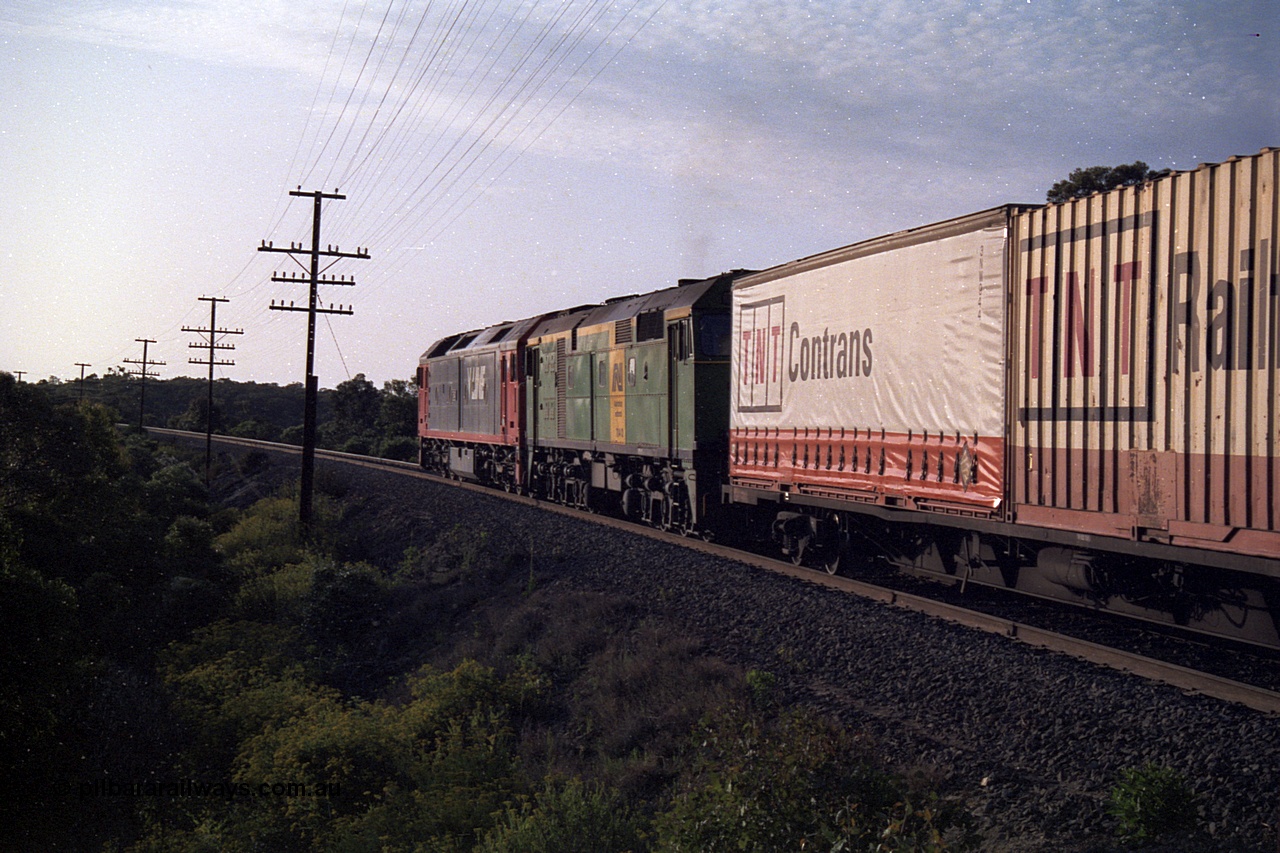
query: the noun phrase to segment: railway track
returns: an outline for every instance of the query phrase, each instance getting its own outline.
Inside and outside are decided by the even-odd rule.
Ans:
[[[555,504],[470,483],[451,480],[424,472],[415,464],[318,449],[317,457],[350,465],[396,473],[583,520],[734,561],[993,634],[1172,686],[1182,691],[1240,705],[1268,714],[1280,715],[1280,692],[1094,641],[943,600],[938,597],[900,590],[865,580],[839,576],[737,548],[670,533],[606,515],[591,515]],[[214,436],[216,443],[300,455],[300,447],[248,439]],[[158,437],[204,440],[203,434],[154,428],[148,430]],[[1082,612],[1080,619],[1091,618]]]

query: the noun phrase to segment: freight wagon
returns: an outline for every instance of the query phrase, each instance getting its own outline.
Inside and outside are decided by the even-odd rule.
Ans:
[[[835,571],[852,539],[873,541],[899,568],[964,581],[983,582],[1280,646],[1280,434],[1275,417],[1280,387],[1277,281],[1277,172],[1280,150],[1267,151],[1055,206],[1005,206],[837,249],[740,278],[732,285],[733,339],[727,502],[751,508],[794,561],[814,560]]]

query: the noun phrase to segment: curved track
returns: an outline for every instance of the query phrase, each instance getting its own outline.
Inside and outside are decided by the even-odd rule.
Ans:
[[[1193,669],[977,610],[861,580],[834,575],[724,545],[683,537],[610,516],[588,514],[556,504],[425,473],[415,464],[318,449],[317,456],[342,463],[395,472],[529,506],[544,509],[733,560],[974,628],[1170,685],[1185,691],[1235,703],[1269,714],[1280,714],[1280,692]],[[249,439],[214,436],[216,443],[301,455],[301,447]],[[149,432],[159,437],[203,439],[203,434],[149,427]]]

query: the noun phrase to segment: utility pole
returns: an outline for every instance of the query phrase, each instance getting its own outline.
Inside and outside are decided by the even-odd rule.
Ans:
[[[300,276],[295,272],[288,276],[273,273],[271,281],[309,284],[309,298],[307,306],[271,302],[271,310],[304,311],[308,314],[302,466],[299,509],[300,522],[305,526],[311,523],[316,435],[316,413],[318,390],[318,380],[314,373],[315,326],[316,314],[352,314],[351,306],[323,306],[318,299],[318,286],[322,284],[352,286],[355,280],[323,278],[322,273],[342,258],[369,259],[367,250],[359,248],[353,253],[343,252],[336,246],[330,245],[322,252],[320,245],[321,215],[323,199],[344,200],[346,195],[325,193],[319,190],[304,192],[300,187],[289,196],[313,198],[313,225],[311,247],[309,251],[300,243],[278,248],[264,240],[258,251],[287,253],[308,275]],[[319,263],[322,257],[336,259],[322,270]],[[309,267],[299,260],[298,255],[309,256]]]
[[[26,371],[21,371],[17,370],[13,372],[16,376],[16,380],[17,384],[22,384],[22,377],[25,375]]]
[[[206,341],[190,343],[188,348],[205,348],[209,350],[207,360],[188,358],[189,363],[194,364],[208,365],[209,369],[206,417],[206,485],[210,485],[214,371],[215,365],[226,366],[234,365],[234,361],[226,360],[216,360],[216,350],[234,350],[234,345],[217,343],[218,336],[243,334],[243,330],[218,329],[216,323],[216,308],[218,303],[225,303],[230,301],[224,298],[201,296],[198,301],[209,301],[211,308],[211,317],[208,329],[183,327],[182,331],[195,333],[208,336]]]
[[[166,363],[162,361],[148,361],[147,352],[148,344],[157,342],[150,339],[134,339],[143,344],[143,355],[141,360],[123,359],[125,363],[140,365],[139,370],[127,371],[128,375],[135,375],[140,376],[142,381],[140,399],[139,431],[143,430],[143,420],[145,409],[145,384],[147,376],[156,376],[156,373],[149,373],[147,369],[150,366],[160,366]]]
[[[85,363],[76,363],[76,366],[80,367],[79,392],[79,398],[78,403],[83,404],[84,378],[85,368],[92,366],[91,364]]]

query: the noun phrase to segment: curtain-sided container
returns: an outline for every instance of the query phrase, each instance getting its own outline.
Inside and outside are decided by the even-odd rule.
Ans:
[[[809,497],[998,517],[1002,513],[1005,488],[1005,403],[1007,238],[1014,207],[1000,207],[965,217],[869,240],[746,276],[734,284],[730,456],[732,485],[784,494],[796,504]]]

